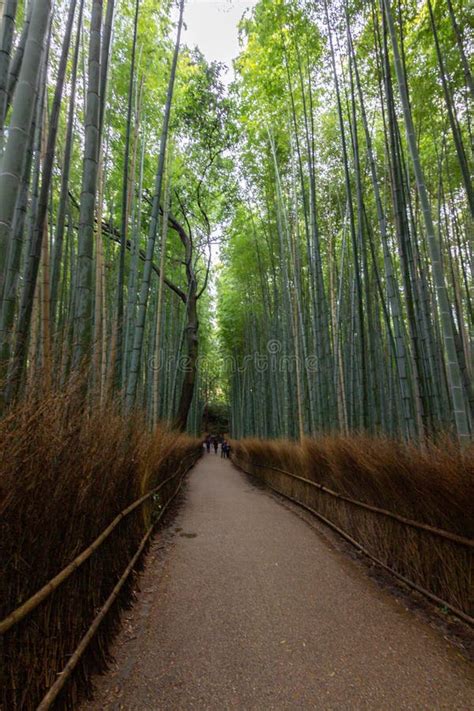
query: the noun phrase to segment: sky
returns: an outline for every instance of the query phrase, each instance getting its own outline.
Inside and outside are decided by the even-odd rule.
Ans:
[[[238,24],[246,9],[253,7],[258,0],[187,0],[184,13],[184,22],[186,26],[182,39],[183,43],[190,47],[198,46],[208,61],[216,60],[224,63],[230,68],[221,78],[225,84],[229,84],[233,79],[232,60],[239,54],[238,29]],[[211,261],[213,265],[219,262],[220,246],[214,243],[211,248]],[[211,283],[211,294],[214,295],[215,289]],[[220,226],[216,226],[215,232],[219,232]],[[212,238],[217,238],[215,233]]]
[[[238,32],[238,24],[245,10],[252,7],[256,4],[256,0],[188,0],[185,6],[184,20],[187,28],[183,35],[183,42],[190,47],[197,45],[208,60],[217,60],[225,63],[230,69],[223,78],[226,84],[233,80],[232,61],[239,53]]]

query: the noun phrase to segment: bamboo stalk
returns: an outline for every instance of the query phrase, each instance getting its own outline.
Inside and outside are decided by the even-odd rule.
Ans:
[[[157,425],[159,417],[159,378],[161,367],[160,357],[161,345],[162,300],[165,270],[165,264],[168,229],[168,221],[170,185],[169,170],[169,155],[168,157],[168,165],[165,169],[164,203],[160,247],[160,269],[158,286],[157,303],[155,318],[156,325],[155,342],[155,358],[153,374],[152,407],[152,421],[153,427]]]

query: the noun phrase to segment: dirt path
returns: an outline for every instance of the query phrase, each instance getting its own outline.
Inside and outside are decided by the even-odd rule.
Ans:
[[[265,491],[254,486],[228,462],[212,454],[204,457],[194,470],[187,486],[186,501],[172,527],[167,545],[160,536],[152,548],[142,580],[140,598],[127,619],[113,651],[116,661],[107,675],[98,679],[96,698],[83,709],[126,709],[131,711],[244,710],[262,711],[296,709],[340,710],[471,709],[474,705],[474,684],[471,667],[451,645],[363,574],[357,565],[330,545],[314,530]]]

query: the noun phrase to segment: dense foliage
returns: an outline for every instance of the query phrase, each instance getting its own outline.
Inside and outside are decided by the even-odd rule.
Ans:
[[[472,433],[473,396],[470,327],[472,320],[470,239],[474,206],[472,179],[472,14],[463,0],[262,0],[241,20],[241,52],[235,63],[235,81],[227,92],[221,80],[222,67],[181,43],[184,5],[134,0],[36,0],[30,3],[5,0],[0,35],[0,363],[3,411],[20,398],[62,386],[77,367],[87,372],[89,402],[120,399],[124,412],[143,407],[150,425],[161,419],[198,431],[208,404],[230,402],[234,435],[296,436],[323,431],[382,431],[418,440],[447,429],[466,441]]]
[[[145,0],[56,2],[36,1],[32,3],[6,2],[4,6],[0,71],[1,160],[0,179],[1,354],[2,406],[5,411],[19,398],[63,386],[78,366],[87,372],[90,402],[118,397],[128,411],[133,407],[146,408],[150,424],[166,419],[182,427],[198,428],[203,407],[197,375],[199,320],[206,322],[210,304],[206,292],[213,229],[221,220],[230,165],[222,155],[230,139],[227,118],[229,107],[220,78],[221,66],[208,63],[198,50],[180,46],[184,9]],[[204,356],[208,339],[204,333],[200,345]]]
[[[472,44],[472,18],[466,3],[443,0],[370,1],[324,0],[315,3],[262,0],[241,24],[243,50],[236,63],[237,77],[233,88],[240,131],[237,158],[240,190],[228,236],[220,282],[220,325],[230,379],[234,435],[298,436],[323,430],[386,432],[420,439],[447,428],[466,441],[472,429],[473,395],[469,326],[472,322],[472,279],[469,240],[472,235],[472,80],[468,52]]]

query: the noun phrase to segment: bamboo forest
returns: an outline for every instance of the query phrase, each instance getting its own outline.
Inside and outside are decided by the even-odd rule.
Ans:
[[[208,397],[230,401],[233,435],[299,436],[318,432],[364,430],[420,439],[447,429],[465,442],[472,431],[473,394],[470,337],[472,313],[470,245],[474,199],[472,184],[472,81],[468,8],[463,2],[261,2],[240,23],[241,52],[235,62],[235,79],[226,92],[218,62],[207,62],[199,50],[180,45],[184,7],[176,14],[169,4],[124,1],[116,3],[4,2],[0,74],[1,162],[0,183],[2,409],[39,388],[62,387],[75,368],[86,368],[90,397],[120,397],[126,410],[145,407],[150,425],[164,419],[198,432]]]
[[[180,45],[184,8],[138,2],[100,3],[3,2],[0,102],[2,154],[0,182],[2,408],[33,390],[61,386],[76,368],[87,368],[88,391],[99,398],[120,397],[125,408],[145,407],[150,425],[164,418],[197,432],[208,396],[230,399],[233,435],[298,436],[324,431],[378,430],[418,440],[444,429],[467,441],[472,430],[473,394],[469,328],[472,323],[470,240],[474,205],[472,182],[472,93],[467,6],[453,2],[260,2],[240,26],[241,52],[235,63],[235,80],[226,93],[218,62],[208,63],[200,52]]]
[[[416,568],[398,533],[399,556],[374,548],[376,558],[472,621],[466,570],[472,570],[472,520],[465,504],[472,492],[472,437],[474,429],[472,243],[474,231],[474,11],[467,0],[251,0],[242,10],[236,31],[238,50],[229,67],[188,40],[187,16],[199,16],[200,0],[0,0],[0,451],[0,512],[5,514],[3,549],[6,557],[5,647],[6,710],[36,708],[46,690],[66,685],[64,707],[73,708],[88,684],[87,664],[67,684],[59,672],[105,598],[83,595],[91,575],[110,593],[148,526],[154,526],[172,499],[172,473],[192,465],[204,450],[203,438],[225,441],[233,463],[293,498],[300,496],[270,479],[269,469],[313,480],[342,494],[469,541],[468,549],[454,553],[442,576],[434,559]],[[75,576],[56,594],[58,627],[66,625],[69,637],[43,650],[41,639],[48,631],[50,603],[34,609],[31,625],[16,623],[15,610],[69,565],[135,499],[150,497],[160,491],[116,539],[117,560],[105,555],[86,563],[74,612],[65,612]],[[367,530],[346,528],[339,509],[333,523],[370,549]],[[91,655],[99,672],[107,666],[106,647],[100,635]],[[30,656],[41,650],[42,670],[29,677]],[[331,520],[331,512],[303,500]],[[23,566],[38,561],[27,575]]]

